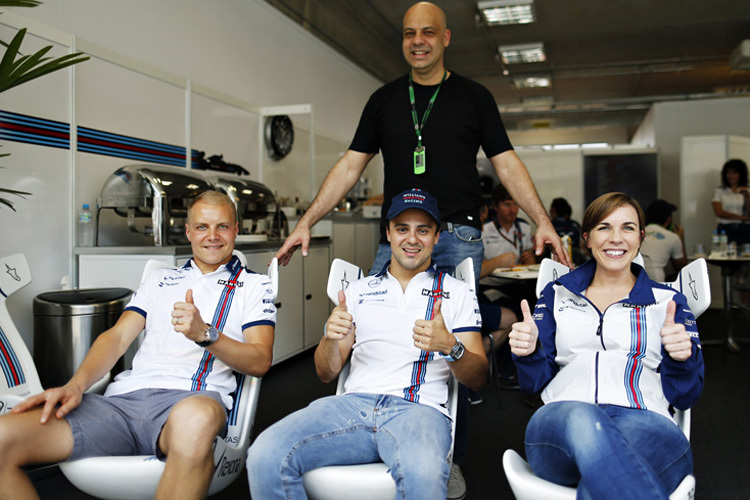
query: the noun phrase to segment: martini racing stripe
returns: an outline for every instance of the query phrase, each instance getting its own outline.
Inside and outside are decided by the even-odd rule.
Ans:
[[[212,322],[213,326],[220,331],[224,328],[235,292],[237,280],[243,269],[241,265],[231,276],[226,285],[219,299]],[[212,369],[215,358],[209,351],[205,350],[197,370],[191,378],[192,382],[191,391],[198,391],[205,390],[207,386],[206,380]]]
[[[19,360],[12,347],[9,340],[0,327],[0,366],[5,377],[8,388],[12,388],[25,383],[26,379]]]
[[[626,391],[631,408],[645,409],[644,399],[639,384],[643,368],[642,360],[646,357],[646,318],[642,308],[633,308],[630,313],[631,341],[631,349],[627,356],[628,359],[625,370],[625,379]]]
[[[421,386],[424,382],[427,368],[427,363],[434,358],[434,353],[430,352],[422,351],[418,360],[413,363],[411,385],[404,389],[404,399],[417,403],[419,402],[419,396],[418,392]],[[444,276],[444,272],[437,272],[433,280],[432,292],[428,300],[428,304],[426,310],[425,319],[430,320],[434,318],[434,309],[436,300],[442,296]]]

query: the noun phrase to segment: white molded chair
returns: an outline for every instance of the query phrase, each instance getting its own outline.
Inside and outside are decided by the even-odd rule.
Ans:
[[[16,328],[7,310],[6,299],[13,293],[27,285],[32,281],[31,275],[27,260],[23,254],[19,253],[0,258],[0,414],[6,413],[15,405],[31,395],[39,393],[43,390],[33,359],[27,347]]]
[[[383,462],[366,464],[331,466],[323,467],[309,471],[303,475],[303,480],[306,492],[310,500],[392,500],[396,495],[396,487],[387,467]],[[329,275],[327,291],[329,298],[338,305],[338,290],[345,290],[350,282],[362,276],[362,271],[356,266],[339,259],[334,259]],[[456,268],[455,277],[475,286],[472,260],[468,257]],[[449,388],[449,411],[451,415],[456,415],[458,400],[458,381],[451,376]],[[347,363],[339,374],[336,394],[344,393],[344,385],[349,372],[349,363]],[[452,429],[452,442],[455,437],[455,420]],[[451,456],[453,445],[451,444]]]
[[[69,481],[79,489],[90,495],[105,499],[120,500],[144,500],[153,498],[165,465],[153,455],[145,456],[94,457],[59,464],[60,468]],[[214,443],[214,465],[215,469],[208,494],[212,495],[220,491],[230,484],[243,472],[253,423],[255,418],[261,382],[258,378],[234,372],[237,379],[237,389],[232,395],[234,402],[233,408],[228,416],[228,430],[225,439],[217,437]],[[268,270],[275,296],[278,289],[278,262],[274,257]],[[159,268],[173,267],[161,261],[149,260],[145,268],[142,278]],[[241,253],[234,251],[245,265],[246,261]]]
[[[576,488],[563,486],[541,479],[535,475],[526,461],[515,450],[507,449],[503,456],[503,466],[512,490],[517,500],[574,500],[576,496]],[[679,291],[686,296],[688,305],[696,318],[708,308],[711,299],[707,265],[705,259],[700,258],[682,268],[675,282],[665,284]],[[537,281],[537,296],[539,296],[547,283],[570,271],[567,267],[550,259],[544,259],[541,264]],[[695,490],[695,477],[689,474],[670,495],[671,500],[693,499]],[[674,419],[689,440],[690,436],[691,410],[683,411],[675,410]],[[641,265],[643,261],[633,260]]]

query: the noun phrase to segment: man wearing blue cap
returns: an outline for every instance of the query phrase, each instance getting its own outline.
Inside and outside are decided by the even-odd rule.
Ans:
[[[385,462],[396,484],[397,498],[428,499],[446,498],[450,465],[447,459],[451,443],[451,418],[447,411],[448,379],[451,373],[463,384],[478,390],[487,378],[487,366],[480,335],[481,320],[473,287],[437,270],[432,261],[432,251],[439,238],[440,215],[436,200],[424,190],[412,189],[395,196],[387,213],[387,235],[391,251],[391,260],[378,274],[352,282],[345,291],[339,291],[339,303],[324,326],[324,335],[315,353],[316,372],[326,383],[337,377],[351,354],[350,371],[343,395],[323,398],[275,423],[259,436],[248,453],[248,475],[252,497],[265,499],[305,498],[302,476],[305,472],[322,466]]]

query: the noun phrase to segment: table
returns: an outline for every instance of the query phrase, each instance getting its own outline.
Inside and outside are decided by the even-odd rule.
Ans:
[[[497,268],[491,272],[491,277],[521,280],[527,280],[531,279],[536,280],[538,276],[540,265],[538,264],[532,264],[534,265],[520,266],[516,266],[512,268]]]
[[[701,341],[701,345],[710,345],[718,343],[725,344],[730,351],[737,353],[742,352],[737,342],[746,342],[750,339],[735,339],[734,335],[734,320],[733,313],[735,308],[741,308],[750,310],[750,305],[734,302],[732,286],[732,277],[746,265],[750,263],[750,257],[740,257],[732,258],[708,256],[705,260],[711,265],[717,266],[721,268],[722,282],[723,308],[724,318],[727,326],[725,339],[718,341]]]

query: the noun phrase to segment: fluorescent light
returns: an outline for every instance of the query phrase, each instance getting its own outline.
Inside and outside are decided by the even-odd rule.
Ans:
[[[509,64],[529,63],[542,62],[546,60],[543,44],[540,41],[539,43],[499,46],[498,50],[504,63]]]
[[[609,147],[609,143],[586,143],[581,145],[582,148],[585,149],[607,148]]]
[[[553,145],[553,149],[556,150],[566,150],[577,149],[579,148],[579,144],[555,144],[557,145]]]
[[[530,23],[535,21],[535,16],[533,8],[533,0],[497,0],[493,1],[481,1],[477,3],[478,8],[488,25],[517,24],[523,24]]]
[[[551,77],[547,75],[538,75],[536,76],[521,76],[513,78],[513,82],[516,88],[538,88],[551,87]]]

